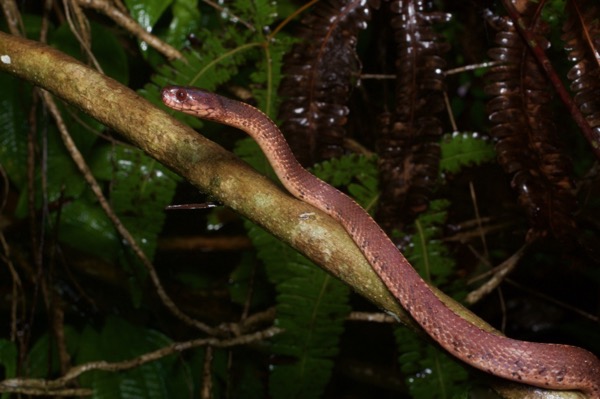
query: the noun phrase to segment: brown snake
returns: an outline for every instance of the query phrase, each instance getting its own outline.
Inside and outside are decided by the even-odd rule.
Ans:
[[[432,338],[455,357],[476,368],[503,378],[543,388],[563,390],[569,389],[583,391],[590,399],[600,399],[600,360],[590,352],[574,346],[536,343],[516,340],[493,334],[480,329],[456,314],[440,301],[387,236],[365,210],[344,194],[310,174],[298,163],[277,126],[262,112],[246,104],[195,88],[172,86],[162,89],[162,101],[171,108],[205,119],[236,127],[246,132],[258,142],[282,183],[296,197],[327,213],[341,223],[392,294]]]

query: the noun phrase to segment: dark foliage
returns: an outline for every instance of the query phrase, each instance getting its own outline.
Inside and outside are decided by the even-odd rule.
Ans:
[[[575,204],[571,174],[571,163],[563,151],[564,147],[557,135],[551,106],[552,88],[544,72],[539,66],[530,49],[518,33],[513,22],[508,17],[494,18],[493,24],[498,31],[495,40],[497,47],[489,51],[490,58],[498,63],[488,74],[487,94],[493,97],[486,106],[492,126],[489,133],[497,140],[496,149],[499,162],[507,173],[512,175],[512,186],[517,192],[520,205],[526,211],[533,231],[543,234],[549,232],[565,240],[573,233],[575,226],[572,216]],[[540,21],[535,3],[530,3],[521,16],[535,36],[538,46],[546,48],[549,42],[545,37],[548,33],[547,25]]]
[[[361,64],[356,52],[358,30],[365,28],[371,12],[371,7],[362,0],[329,0],[319,2],[310,14],[302,20],[302,27],[297,35],[300,43],[294,45],[290,53],[285,57],[283,71],[285,75],[280,86],[280,93],[285,99],[281,104],[279,118],[282,122],[281,128],[300,162],[306,166],[342,155],[348,111],[347,105],[352,89],[355,85],[361,69]]]
[[[599,292],[600,175],[595,157],[600,153],[600,7],[595,0],[506,1],[493,3],[502,17],[490,18],[492,31],[482,13],[483,2],[400,0],[321,0],[305,10],[283,0],[229,0],[216,12],[203,2],[130,0],[122,12],[148,24],[142,27],[183,52],[183,58],[172,62],[125,29],[90,8],[81,13],[64,8],[87,2],[53,2],[48,36],[53,47],[74,55],[82,48],[63,16],[91,17],[93,52],[106,73],[158,104],[160,87],[170,84],[192,85],[246,99],[278,121],[304,165],[320,162],[312,172],[353,196],[390,231],[400,229],[407,259],[423,277],[456,298],[463,298],[496,265],[503,265],[531,237],[545,237],[529,247],[503,289],[508,307],[497,306],[494,294],[484,298],[477,312],[489,320],[508,319],[506,335],[538,341],[569,342],[599,352],[598,325],[546,301],[538,304],[510,284],[514,281],[593,315],[598,314]],[[154,261],[161,281],[174,301],[187,314],[212,326],[244,327],[243,335],[271,326],[283,327],[286,332],[227,348],[194,348],[124,372],[88,371],[77,380],[77,387],[93,390],[95,397],[199,397],[210,392],[214,398],[420,397],[464,397],[476,377],[408,330],[398,331],[395,346],[390,326],[371,322],[376,309],[286,245],[224,208],[164,213],[166,204],[198,202],[198,194],[147,156],[114,138],[104,139],[111,131],[79,111],[63,105],[69,128],[115,212]],[[31,87],[9,74],[0,74],[0,167],[8,195],[1,215],[2,233],[0,283],[6,332],[0,336],[0,367],[4,377],[56,378],[74,364],[125,360],[204,335],[171,316],[128,245],[119,236],[78,171]],[[269,167],[254,140],[238,140],[238,132],[177,113],[178,118],[230,149],[262,174],[269,175]],[[40,37],[42,17],[26,7],[22,11],[29,37]],[[496,62],[485,79],[481,64],[473,70],[448,70],[488,61],[486,54]],[[573,94],[554,95],[556,83],[569,78]],[[353,376],[346,365],[364,357],[364,366]],[[591,137],[576,123],[577,113],[596,135]],[[446,123],[445,111],[456,119],[456,126]],[[302,11],[302,23],[287,25]]]
[[[600,46],[600,7],[597,2],[585,0],[574,0],[567,3],[567,11],[569,16],[564,26],[564,34],[562,38],[565,43],[565,48],[568,52],[569,60],[574,64],[567,76],[571,83],[571,90],[575,93],[574,101],[589,124],[593,128],[597,138],[600,138],[600,100],[598,96],[600,92],[600,56],[598,50]]]
[[[388,4],[392,13],[391,26],[396,47],[395,62],[396,83],[395,88],[395,103],[393,112],[382,114],[380,118],[380,129],[377,145],[380,162],[381,188],[381,198],[377,216],[384,228],[390,231],[398,226],[400,221],[406,221],[406,214],[413,216],[427,209],[430,193],[437,178],[440,155],[439,139],[442,133],[442,124],[437,114],[444,110],[443,93],[445,89],[443,72],[447,65],[443,57],[450,47],[433,28],[434,23],[447,22],[451,16],[447,14],[428,10],[426,1],[397,1]]]

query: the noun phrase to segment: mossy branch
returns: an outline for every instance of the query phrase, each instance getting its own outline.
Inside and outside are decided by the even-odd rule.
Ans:
[[[269,180],[255,172],[228,152],[154,106],[131,90],[112,79],[97,73],[79,62],[48,46],[0,32],[0,70],[30,82],[47,90],[68,103],[82,110],[121,134],[124,138],[179,174],[203,192],[209,194],[249,219],[261,225],[345,282],[378,306],[397,315],[407,324],[413,324],[375,274],[356,246],[339,224],[331,218],[307,204],[295,200]],[[483,325],[479,319],[447,297],[440,293],[442,300],[464,317]],[[518,387],[526,394],[527,388]]]

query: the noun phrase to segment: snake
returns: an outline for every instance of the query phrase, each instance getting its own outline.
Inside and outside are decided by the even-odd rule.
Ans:
[[[258,144],[270,163],[283,186],[296,198],[326,213],[341,224],[358,247],[372,268],[393,296],[430,337],[454,357],[480,370],[501,378],[542,388],[560,390],[579,390],[591,399],[600,399],[600,360],[593,354],[585,349],[570,345],[530,342],[513,339],[484,330],[461,317],[442,302],[406,259],[398,248],[367,212],[348,196],[310,173],[298,162],[277,125],[264,113],[251,105],[194,87],[168,86],[162,89],[161,95],[163,103],[168,107],[200,118],[237,128],[249,134]]]

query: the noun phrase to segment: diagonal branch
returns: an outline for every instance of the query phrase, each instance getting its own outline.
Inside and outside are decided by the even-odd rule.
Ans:
[[[0,32],[0,71],[5,71],[41,87],[84,111],[121,134],[125,138],[214,198],[264,227],[324,267],[381,307],[398,314],[404,313],[381,283],[353,242],[334,220],[312,207],[292,198],[225,150],[169,116],[126,87],[50,47]]]
[[[373,271],[357,247],[341,226],[331,218],[307,204],[294,199],[282,191],[277,186],[242,163],[230,153],[169,116],[121,84],[92,70],[75,60],[47,46],[0,32],[0,70],[29,81],[82,110],[121,134],[125,138],[205,192],[266,229],[351,286],[359,293],[380,307],[395,315],[406,323],[413,324]],[[463,317],[487,330],[492,329],[457,303],[439,293],[443,302]],[[525,397],[533,391],[531,387],[510,387],[513,397]]]

